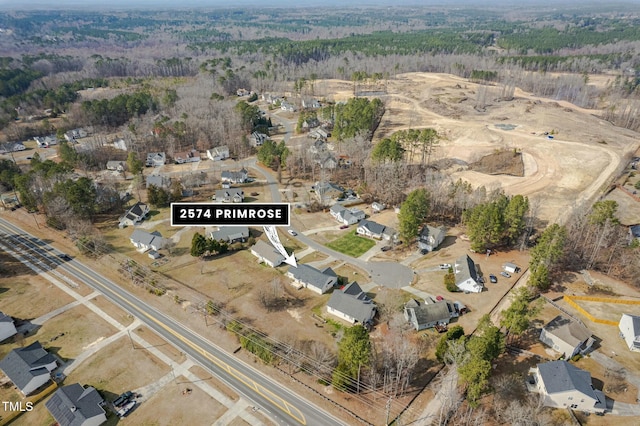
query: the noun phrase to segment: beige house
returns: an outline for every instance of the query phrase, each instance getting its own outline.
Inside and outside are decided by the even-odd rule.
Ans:
[[[560,315],[555,318],[543,327],[540,336],[540,341],[562,354],[567,360],[577,354],[582,354],[589,350],[594,342],[591,331],[581,324],[575,321]]]
[[[576,410],[593,413],[603,413],[606,409],[606,401],[604,393],[600,390],[594,389],[590,373],[580,369],[565,361],[553,361],[536,365],[538,366],[529,370],[529,377],[527,381],[527,387],[529,391],[539,393],[543,406]]]

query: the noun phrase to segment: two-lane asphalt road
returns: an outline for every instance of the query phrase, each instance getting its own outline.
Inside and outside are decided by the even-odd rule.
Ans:
[[[20,250],[28,250],[30,255],[36,258],[43,259],[49,264],[53,263],[79,281],[100,292],[144,323],[209,370],[237,392],[266,411],[273,420],[282,425],[342,425],[340,421],[299,396],[291,392],[282,385],[267,377],[250,366],[238,360],[202,336],[192,331],[185,325],[166,315],[139,299],[116,284],[95,272],[89,267],[76,260],[63,261],[60,257],[61,253],[41,240],[29,234],[4,219],[0,219],[0,231],[19,242]]]

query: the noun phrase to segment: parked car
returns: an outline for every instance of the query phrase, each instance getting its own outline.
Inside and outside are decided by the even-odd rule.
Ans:
[[[489,277],[491,283],[497,283],[497,278],[494,274],[490,274]]]
[[[393,248],[390,246],[385,246],[381,248],[381,251],[385,252],[390,250]]]
[[[291,229],[290,228],[287,232],[291,235],[293,236],[297,236],[297,232]]]
[[[441,296],[439,294],[436,298],[437,301],[442,301],[445,299]]]
[[[72,259],[71,258],[68,254],[62,253],[63,254],[59,254],[58,256],[60,259],[68,261]]]
[[[122,407],[130,401],[134,396],[134,395],[131,391],[127,391],[122,394],[116,398],[113,403],[114,406],[119,408]]]
[[[340,229],[346,229],[350,226],[347,225],[343,225],[338,228]]]
[[[134,407],[136,405],[136,401],[128,401],[119,411],[118,409],[117,415],[122,418],[126,416]]]
[[[451,264],[445,263],[446,264],[441,264],[440,263],[439,268],[443,270],[447,270],[447,269],[451,268]]]
[[[511,275],[505,271],[503,271],[499,274],[502,275],[503,277],[510,278],[511,276]]]

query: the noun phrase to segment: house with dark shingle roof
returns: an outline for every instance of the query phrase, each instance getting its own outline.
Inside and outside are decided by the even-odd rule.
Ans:
[[[5,358],[0,361],[0,368],[4,373],[26,397],[45,384],[50,380],[50,372],[57,367],[55,358],[43,348],[40,342],[36,341],[30,345],[25,347],[12,350]]]
[[[278,266],[283,263],[285,259],[279,251],[275,249],[272,245],[265,242],[259,239],[251,249],[251,253],[258,258],[259,262],[264,263],[269,266],[274,268]]]
[[[366,326],[370,324],[376,313],[377,307],[369,297],[362,290],[357,282],[353,282],[341,289],[333,292],[327,304],[327,312],[353,324],[359,323]]]
[[[210,235],[213,240],[229,243],[240,242],[244,242],[248,239],[250,234],[248,226],[219,226],[217,231],[212,231]]]
[[[293,280],[292,284],[296,285],[299,288],[307,288],[319,294],[323,294],[330,290],[333,286],[337,284],[338,278],[337,274],[329,267],[322,270],[319,270],[307,264],[300,264],[296,267],[290,267],[286,275]]]
[[[540,364],[529,370],[529,379],[526,385],[530,391],[539,393],[544,406],[569,409],[595,413],[604,413],[606,406],[606,400],[603,392],[593,388],[591,373],[578,368],[564,360],[559,360]]]
[[[478,293],[482,292],[484,287],[477,272],[477,270],[474,262],[468,255],[464,255],[456,260],[454,266],[455,281],[456,285],[461,291]]]
[[[138,202],[128,210],[120,219],[119,228],[123,228],[126,226],[133,226],[142,221],[150,211],[149,206],[141,202]]]
[[[623,314],[619,322],[620,335],[625,341],[630,351],[640,351],[640,316],[630,315],[632,314]]]
[[[440,301],[433,303],[422,302],[412,299],[405,304],[404,311],[404,317],[413,327],[417,331],[435,327],[437,325],[448,325],[452,316],[456,316],[454,305],[447,301]]]
[[[563,355],[568,359],[579,353],[583,353],[589,350],[594,342],[591,331],[581,324],[574,320],[558,315],[542,328],[540,336],[541,341]]]
[[[103,407],[105,403],[103,399],[95,388],[91,387],[84,387],[78,383],[60,387],[46,403],[45,405],[47,409],[57,422],[59,426],[98,426],[107,421],[106,413]]]
[[[15,327],[13,318],[0,311],[0,342],[5,340],[13,336],[17,333],[16,327]]]

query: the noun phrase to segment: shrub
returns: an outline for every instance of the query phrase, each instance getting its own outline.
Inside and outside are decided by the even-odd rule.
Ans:
[[[444,282],[446,289],[450,292],[456,292],[459,290],[458,289],[455,282],[455,276],[451,271],[444,276]]]

